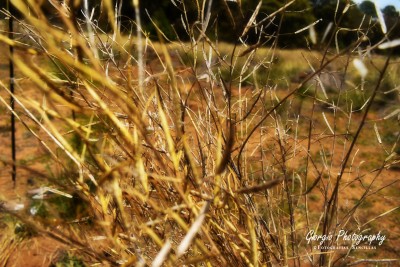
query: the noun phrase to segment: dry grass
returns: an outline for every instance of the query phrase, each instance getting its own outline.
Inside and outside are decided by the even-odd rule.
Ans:
[[[16,116],[40,143],[51,159],[36,169],[18,165],[41,177],[41,184],[55,189],[49,198],[30,203],[30,210],[15,211],[4,203],[1,210],[17,218],[30,232],[52,238],[74,250],[74,254],[88,264],[135,266],[267,266],[340,265],[368,258],[368,252],[349,249],[345,250],[315,249],[319,241],[307,243],[306,236],[310,230],[326,235],[345,229],[355,233],[375,233],[383,231],[395,245],[400,243],[388,230],[379,228],[375,223],[396,213],[399,205],[398,193],[387,192],[388,187],[397,186],[398,178],[383,180],[390,167],[398,165],[399,140],[397,99],[384,100],[381,106],[374,106],[375,100],[399,89],[398,60],[379,56],[367,57],[368,50],[359,49],[360,40],[342,51],[279,50],[273,44],[262,48],[214,42],[190,26],[192,36],[200,36],[187,43],[165,44],[161,33],[159,43],[148,39],[138,29],[129,36],[121,36],[118,31],[105,34],[91,21],[71,21],[65,8],[57,5],[63,24],[61,28],[52,26],[33,4],[29,16],[17,21],[19,31],[30,38],[29,43],[14,42],[2,34],[0,40],[19,49],[13,58],[20,80],[15,84],[22,93],[25,79],[36,86],[34,95],[15,94]],[[364,79],[360,77],[351,61],[362,56],[371,75]],[[372,259],[381,260],[400,255],[378,246],[381,255]],[[0,257],[7,257],[12,248],[6,247],[11,237],[11,233],[4,238]],[[13,4],[24,14],[28,14],[25,1],[13,0]],[[372,201],[379,202],[383,199],[389,203],[380,210],[373,210]],[[10,109],[7,99],[1,95],[1,106]],[[107,10],[112,26],[115,18],[112,8]],[[0,89],[11,93],[3,79]],[[334,240],[323,244],[329,246],[343,244]]]

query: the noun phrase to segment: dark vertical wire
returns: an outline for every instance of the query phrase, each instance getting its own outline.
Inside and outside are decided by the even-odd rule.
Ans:
[[[12,110],[11,115],[11,139],[12,161],[12,181],[14,182],[14,186],[15,186],[16,180],[16,145],[15,134],[16,130],[15,126],[14,105],[14,65],[13,61],[14,51],[13,45],[10,44],[9,47],[10,58],[9,65],[9,80],[11,94],[10,101],[10,105]],[[8,36],[10,40],[13,40],[14,36],[13,31],[13,25],[12,8],[10,5],[9,0],[7,0],[7,9],[9,13],[9,31]]]
[[[78,19],[77,14],[78,16],[78,11],[73,1],[70,1],[68,6],[70,11],[70,21],[72,21],[76,31],[79,31]],[[76,45],[75,48],[78,63],[79,62],[83,62],[83,49],[78,45]],[[74,92],[78,92],[77,91],[79,87],[77,76],[75,80],[74,78],[75,84],[73,87],[70,91],[70,96],[72,100],[74,97]],[[76,114],[74,110],[72,110],[72,117],[75,122],[76,120]]]

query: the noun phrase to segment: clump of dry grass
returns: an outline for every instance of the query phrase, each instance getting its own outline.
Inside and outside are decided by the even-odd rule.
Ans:
[[[38,91],[36,98],[19,94],[14,96],[18,110],[14,113],[20,121],[33,121],[37,128],[26,125],[51,157],[51,172],[30,170],[58,191],[60,202],[48,202],[46,212],[41,215],[15,212],[2,208],[39,234],[44,234],[76,249],[78,254],[88,263],[129,266],[194,265],[220,266],[301,265],[305,263],[331,265],[351,258],[353,251],[317,250],[312,247],[319,242],[306,243],[306,234],[311,230],[327,235],[345,228],[355,232],[362,232],[379,217],[357,219],[357,212],[361,203],[385,188],[386,184],[375,185],[380,174],[399,160],[395,152],[399,138],[389,144],[379,143],[385,156],[378,169],[361,170],[357,147],[373,103],[387,72],[390,61],[377,68],[377,79],[360,107],[361,115],[355,114],[346,79],[350,68],[361,39],[342,51],[328,55],[329,45],[325,53],[298,52],[299,66],[284,65],[288,52],[279,50],[273,45],[267,48],[220,44],[203,35],[200,28],[185,25],[194,38],[188,43],[165,44],[161,33],[157,44],[144,36],[137,20],[135,32],[128,36],[120,35],[111,1],[104,1],[113,32],[105,33],[89,17],[85,21],[71,20],[71,8],[54,3],[62,23],[62,27],[54,27],[34,2],[14,0],[13,5],[24,14],[31,14],[18,21],[19,29],[31,39],[29,44],[13,41],[2,35],[1,40],[19,49],[13,60],[21,76],[30,80]],[[321,74],[338,70],[342,78],[330,92],[321,81]],[[346,203],[348,186],[359,181],[364,184],[353,207]],[[377,120],[375,130],[377,138],[380,130]],[[395,121],[395,113],[385,118]],[[200,15],[207,16],[206,10],[199,10]],[[309,202],[319,198],[318,206]],[[336,64],[344,69],[329,69]],[[2,90],[9,91],[6,85],[1,83]],[[8,107],[4,98],[0,98],[3,104]],[[17,83],[21,92],[25,89]]]

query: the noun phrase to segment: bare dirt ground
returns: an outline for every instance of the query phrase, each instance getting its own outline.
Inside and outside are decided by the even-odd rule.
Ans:
[[[14,238],[14,242],[20,244],[17,246],[11,246],[13,250],[7,262],[1,262],[0,266],[25,266],[29,267],[42,266],[49,266],[65,246],[50,238],[42,236],[33,236],[18,242],[18,238]],[[40,187],[41,185],[36,176],[28,171],[21,168],[17,168],[17,177],[15,185],[11,179],[11,175],[12,167],[0,161],[0,196],[1,200],[6,200],[9,205],[24,205],[22,212],[29,213],[30,198],[27,194],[28,190]],[[42,162],[49,157],[38,141],[17,119],[16,122],[16,141],[17,163],[40,170],[44,170]],[[11,131],[10,112],[2,102],[0,105],[0,156],[2,160],[11,161]],[[0,81],[8,87],[8,48],[0,43]],[[20,85],[15,88],[16,95],[24,95],[28,94],[34,97],[40,97],[35,91],[33,85],[30,81],[22,79],[17,71],[17,80]],[[3,241],[12,238],[12,231],[5,231],[6,226],[0,222],[2,228],[0,237]],[[8,93],[1,87],[0,94],[7,102],[10,99]],[[4,216],[0,214],[1,220],[4,220]],[[0,251],[4,248],[4,242]],[[26,117],[22,117],[27,122]]]

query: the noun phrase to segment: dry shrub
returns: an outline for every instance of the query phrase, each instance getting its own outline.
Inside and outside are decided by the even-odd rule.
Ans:
[[[12,59],[21,77],[29,79],[36,91],[33,95],[16,94],[17,116],[40,142],[51,157],[47,173],[44,168],[33,170],[57,197],[45,201],[40,213],[15,212],[3,206],[2,210],[12,214],[37,233],[46,235],[76,249],[76,253],[88,263],[131,266],[191,265],[224,266],[294,265],[310,264],[331,265],[349,261],[355,252],[313,248],[319,241],[308,243],[305,238],[310,230],[327,235],[345,228],[357,233],[364,231],[376,218],[365,216],[358,222],[355,215],[363,201],[386,186],[382,184],[375,186],[379,174],[399,160],[394,152],[398,138],[380,148],[387,154],[375,169],[360,169],[357,146],[377,91],[385,76],[389,61],[379,66],[374,84],[357,107],[362,114],[355,113],[349,91],[354,90],[345,79],[352,60],[359,57],[373,61],[365,56],[373,47],[363,51],[360,46],[363,36],[349,47],[337,52],[327,43],[323,52],[297,51],[295,58],[287,51],[278,50],[274,42],[249,46],[243,43],[235,45],[220,43],[204,35],[207,24],[207,5],[199,5],[199,12],[204,18],[202,24],[189,25],[183,18],[184,27],[192,37],[189,42],[166,43],[160,31],[159,42],[153,42],[142,32],[139,19],[131,23],[136,26],[131,34],[121,34],[111,1],[103,1],[112,32],[105,32],[89,17],[82,21],[71,15],[71,7],[52,2],[62,24],[54,26],[34,1],[13,0],[13,4],[25,17],[17,20],[19,31],[30,39],[26,42],[12,41],[2,34],[0,39],[18,50]],[[334,88],[326,88],[320,78],[320,73],[341,72]],[[354,207],[347,204],[349,186],[363,180]],[[398,111],[385,119],[393,121]],[[24,89],[23,84],[16,82],[21,93]],[[340,245],[334,240],[324,245]],[[247,27],[256,27],[252,20]],[[2,90],[9,90],[3,82]],[[3,105],[9,106],[2,97]]]

